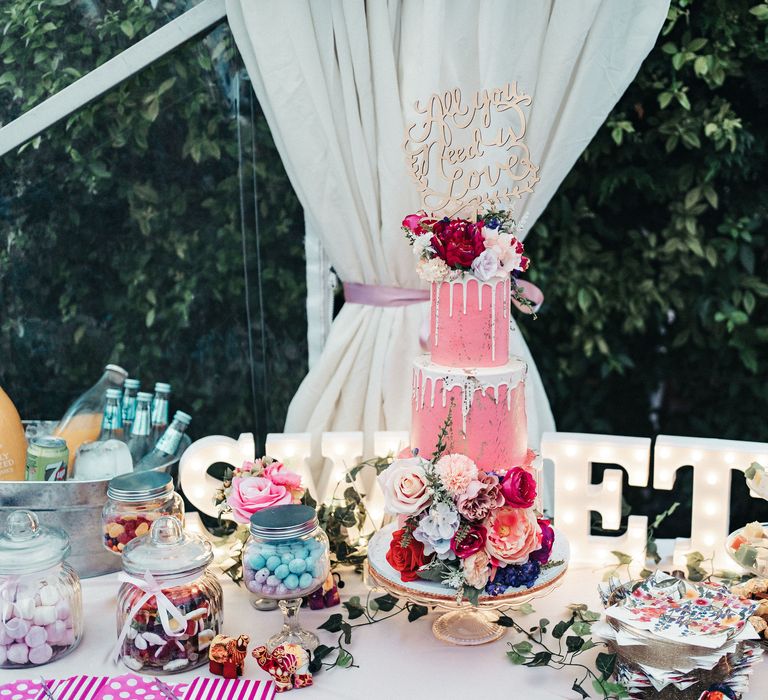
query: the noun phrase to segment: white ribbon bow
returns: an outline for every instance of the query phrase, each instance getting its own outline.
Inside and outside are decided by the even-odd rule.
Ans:
[[[155,597],[159,619],[164,631],[168,637],[177,637],[184,634],[187,626],[187,620],[182,612],[168,599],[162,590],[182,585],[196,580],[199,576],[199,572],[170,580],[165,580],[160,584],[148,570],[142,578],[133,577],[123,572],[118,577],[119,581],[130,584],[142,591],[143,594],[130,610],[118,638],[113,654],[113,659],[115,663],[119,660],[122,645],[136,615],[146,602]],[[177,624],[177,631],[172,630],[170,622],[172,618]]]

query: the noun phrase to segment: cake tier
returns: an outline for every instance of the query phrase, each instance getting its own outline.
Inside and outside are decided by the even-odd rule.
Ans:
[[[509,275],[483,282],[471,275],[465,275],[460,281],[433,283],[431,289],[430,351],[434,362],[449,367],[502,367],[509,361],[510,280]]]
[[[440,432],[450,412],[452,422],[444,440],[448,451],[469,456],[481,468],[488,471],[505,469],[525,463],[527,449],[527,422],[525,408],[524,385],[526,366],[520,359],[513,358],[501,367],[468,369],[447,367],[431,362],[429,355],[421,355],[414,360],[412,395],[412,418],[411,447],[417,448],[425,458],[429,458],[435,450]]]

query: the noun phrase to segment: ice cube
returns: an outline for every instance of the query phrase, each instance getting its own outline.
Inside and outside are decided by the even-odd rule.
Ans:
[[[81,445],[77,452],[74,465],[74,480],[99,480],[110,479],[115,476],[133,471],[133,463],[129,448],[126,444],[118,440],[113,439],[109,440],[92,442]]]

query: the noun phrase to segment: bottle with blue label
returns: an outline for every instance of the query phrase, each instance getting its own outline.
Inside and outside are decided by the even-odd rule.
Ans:
[[[140,386],[140,380],[133,378],[127,378],[124,383],[124,389],[122,399],[122,412],[123,426],[125,434],[129,436],[136,412],[136,399]]]
[[[153,469],[167,464],[177,452],[182,438],[191,421],[191,416],[183,411],[176,411],[172,422],[155,446],[135,467],[135,471],[141,471]]]
[[[158,441],[163,435],[168,427],[169,421],[169,397],[171,390],[171,385],[163,382],[156,382],[154,389],[155,393],[152,401],[151,416],[151,423],[152,437],[154,441]]]
[[[151,451],[152,447],[150,413],[150,405],[152,398],[152,394],[147,392],[138,392],[137,397],[136,415],[131,429],[131,433],[127,443],[133,459],[133,464],[137,465],[142,458]]]
[[[103,441],[113,439],[124,441],[125,437],[122,415],[121,398],[122,391],[117,388],[110,388],[106,390],[106,403],[102,421],[101,431],[98,437],[98,441]]]

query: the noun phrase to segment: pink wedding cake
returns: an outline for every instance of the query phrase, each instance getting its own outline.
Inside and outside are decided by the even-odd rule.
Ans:
[[[529,267],[515,223],[507,212],[490,212],[470,220],[460,218],[435,220],[422,215],[407,216],[402,225],[417,257],[420,276],[431,284],[429,353],[416,358],[413,365],[411,450],[398,456],[379,477],[387,512],[397,516],[397,529],[393,529],[385,560],[403,582],[430,580],[457,590],[459,595],[477,603],[481,596],[507,595],[533,588],[546,569],[550,580],[562,572],[563,561],[549,562],[556,534],[540,510],[535,454],[528,449],[525,398],[526,363],[509,355],[509,330],[511,306],[531,310],[516,277]]]
[[[448,433],[444,439],[451,451],[467,455],[485,472],[524,464],[527,454],[527,424],[524,398],[526,366],[519,358],[509,356],[509,331],[511,296],[509,273],[483,281],[469,273],[455,280],[431,283],[430,354],[419,356],[414,362],[412,389],[412,420],[411,445],[426,456],[433,453],[449,416]]]
[[[521,465],[527,461],[527,421],[525,409],[525,362],[509,355],[509,331],[511,302],[521,296],[510,280],[529,266],[522,245],[510,230],[506,216],[500,214],[473,222],[458,219],[437,221],[414,215],[404,220],[404,227],[417,255],[420,275],[430,283],[430,319],[429,354],[416,357],[413,368],[411,445],[426,457],[435,451],[441,431],[448,430],[442,439],[450,451],[468,456],[482,469],[489,472]]]

